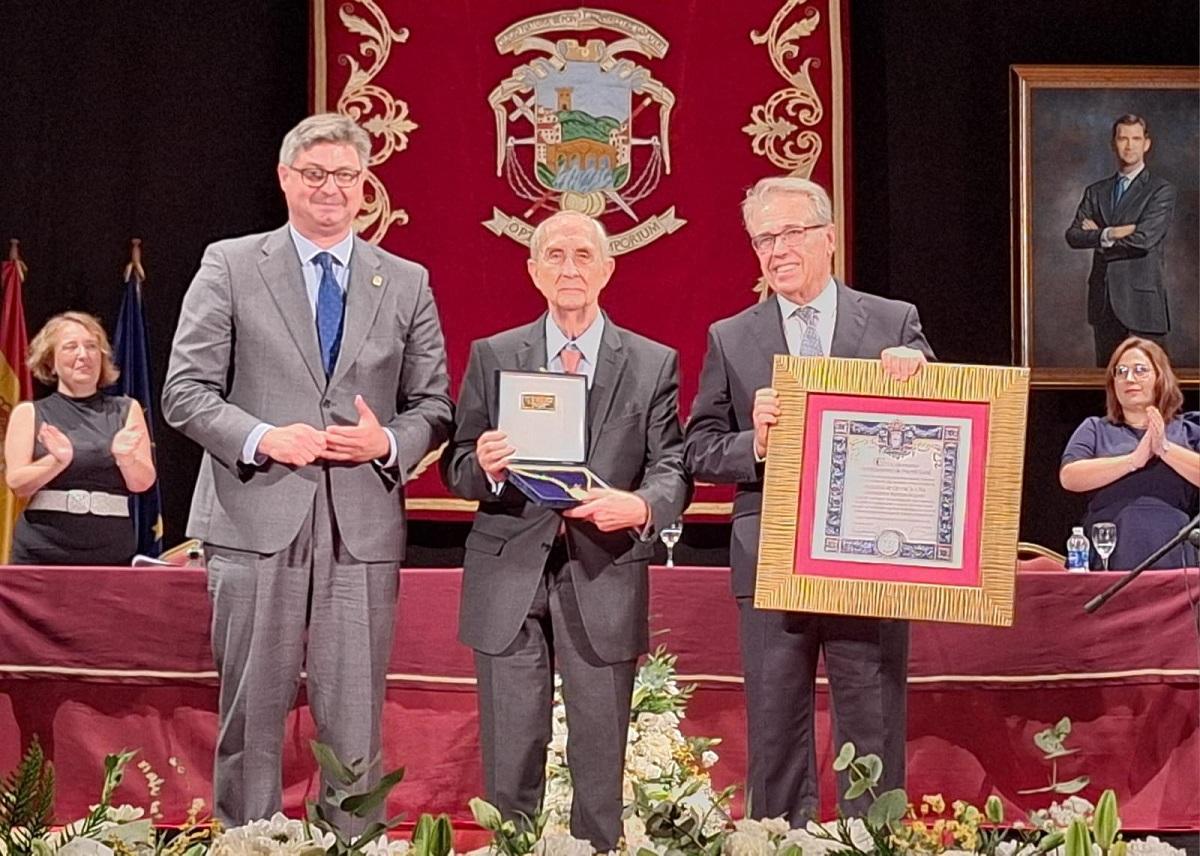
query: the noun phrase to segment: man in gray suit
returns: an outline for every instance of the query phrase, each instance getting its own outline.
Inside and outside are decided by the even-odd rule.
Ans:
[[[229,826],[268,816],[281,808],[281,759],[284,719],[296,696],[302,667],[319,738],[345,760],[375,758],[380,748],[380,721],[405,535],[403,487],[407,472],[449,435],[452,416],[443,338],[425,269],[360,240],[351,227],[361,204],[370,143],[366,133],[345,116],[324,113],[303,120],[284,138],[277,172],[290,214],[287,226],[209,245],[183,303],[163,392],[165,420],[204,448],[186,533],[205,542],[213,620],[213,648],[221,684],[214,815]],[[338,815],[351,832],[361,825]]]
[[[1129,114],[1119,117],[1113,124],[1112,144],[1117,160],[1118,172],[1087,187],[1072,223],[1066,233],[1066,241],[1072,248],[1093,250],[1093,260],[1088,282],[1088,321],[1093,327],[1097,367],[1106,367],[1113,351],[1126,337],[1135,336],[1161,341],[1171,328],[1164,272],[1164,243],[1173,215],[1177,191],[1170,182],[1149,172],[1144,159],[1152,143],[1145,118]]]
[[[743,217],[772,297],[712,326],[698,394],[692,407],[686,434],[685,461],[696,480],[736,484],[730,553],[733,592],[738,603],[748,728],[748,800],[755,817],[785,816],[795,826],[817,815],[818,806],[814,727],[817,658],[823,650],[833,698],[836,745],[853,740],[860,754],[877,753],[883,761],[882,790],[903,786],[905,775],[905,729],[908,628],[905,622],[854,617],[761,610],[753,606],[765,459],[770,429],[780,414],[778,396],[771,386],[774,355],[881,358],[883,371],[902,381],[915,373],[932,356],[913,305],[857,292],[831,277],[836,234],[829,197],[818,184],[799,178],[766,178],[755,184],[743,202]],[[867,799],[840,803],[847,813],[865,814]],[[839,797],[848,785],[843,773]]]
[[[474,342],[460,395],[456,433],[441,461],[444,480],[454,494],[480,503],[466,546],[459,637],[475,650],[486,795],[508,819],[536,815],[543,792],[546,745],[550,741],[554,669],[561,672],[569,725],[568,752],[574,789],[570,831],[602,851],[615,848],[622,833],[622,775],[636,659],[648,648],[648,567],[656,531],[681,516],[692,487],[682,465],[682,434],[678,419],[677,355],[673,350],[617,326],[599,308],[599,296],[615,268],[600,224],[581,214],[561,211],[542,222],[532,235],[529,274],[548,302],[548,311],[532,323]],[[532,503],[507,480],[507,462],[515,450],[497,426],[497,374],[501,369],[584,373],[589,378],[586,465],[612,488],[592,490],[582,504],[562,513]]]

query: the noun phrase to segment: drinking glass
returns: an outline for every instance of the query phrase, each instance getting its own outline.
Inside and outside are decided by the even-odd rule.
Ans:
[[[677,520],[671,524],[662,528],[659,535],[660,539],[666,547],[667,553],[666,567],[674,567],[673,554],[673,549],[680,539],[682,531],[682,520]]]
[[[1104,570],[1107,571],[1109,558],[1114,550],[1117,542],[1117,533],[1115,524],[1108,522],[1101,522],[1093,525],[1092,530],[1092,542],[1097,552],[1101,556]]]

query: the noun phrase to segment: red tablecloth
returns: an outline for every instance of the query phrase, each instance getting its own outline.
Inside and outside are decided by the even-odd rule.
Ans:
[[[1088,774],[1093,782],[1082,794],[1094,800],[1105,786],[1116,788],[1126,829],[1200,829],[1200,640],[1197,629],[1200,576],[1195,570],[1146,573],[1096,615],[1084,615],[1081,605],[1113,580],[1111,575],[1018,574],[1016,624],[1011,629],[928,623],[913,624],[908,735],[910,796],[935,793],[978,802],[997,792],[1014,811],[1045,806],[1050,797],[1017,794],[1047,784],[1050,770],[1032,743],[1033,734],[1066,715],[1074,722],[1070,743],[1081,751],[1059,762],[1059,779]],[[31,733],[50,745],[59,784],[58,816],[77,817],[96,798],[104,753],[135,746],[162,782],[159,798],[165,820],[179,820],[194,796],[209,801],[217,690],[208,644],[209,609],[202,572],[197,570],[56,568],[0,568],[0,770],[11,768]],[[460,576],[458,570],[405,570],[385,718],[385,760],[407,766],[408,777],[395,791],[391,809],[412,815],[429,809],[467,818],[466,800],[481,791],[471,654],[454,640]],[[659,641],[679,655],[680,674],[700,683],[685,725],[685,732],[724,738],[714,776],[719,785],[744,779],[744,718],[734,609],[725,569],[657,568],[652,571],[652,624]],[[314,730],[302,698],[290,724],[284,775],[286,809],[294,813],[316,784],[306,742]],[[148,805],[146,778],[133,772],[117,797]],[[818,726],[829,733],[828,697],[822,690]],[[833,781],[826,768],[825,807],[832,812]],[[828,768],[830,747],[818,759]]]

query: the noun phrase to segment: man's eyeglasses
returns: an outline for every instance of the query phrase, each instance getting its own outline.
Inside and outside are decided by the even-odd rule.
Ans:
[[[302,180],[308,187],[319,188],[325,184],[328,176],[332,175],[336,186],[343,188],[352,187],[358,180],[363,171],[359,170],[341,169],[331,171],[316,167],[295,168],[288,164],[288,168],[300,174]]]
[[[829,224],[814,224],[812,225],[790,227],[781,232],[773,234],[766,233],[755,236],[750,240],[753,248],[758,254],[767,254],[773,250],[777,239],[781,240],[785,248],[793,249],[800,246],[808,232],[825,227]]]
[[[1138,363],[1131,366],[1122,364],[1115,367],[1114,372],[1114,376],[1119,379],[1126,380],[1132,376],[1134,379],[1141,380],[1149,376],[1152,370],[1151,367],[1143,363]]]

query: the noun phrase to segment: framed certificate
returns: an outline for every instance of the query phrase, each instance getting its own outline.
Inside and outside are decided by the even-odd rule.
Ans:
[[[887,378],[876,360],[818,359],[777,356],[773,384],[779,394],[782,414],[771,433],[766,470],[755,605],[762,608],[1003,625],[1011,624],[1029,376],[1029,369],[931,364],[904,384]]]

